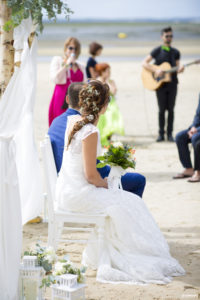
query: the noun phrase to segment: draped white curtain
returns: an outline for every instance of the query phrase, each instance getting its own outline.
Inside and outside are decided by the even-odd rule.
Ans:
[[[29,49],[28,42],[28,37],[31,31],[32,23],[31,19],[23,20],[22,24],[15,29],[14,36],[14,47],[18,50],[23,48],[20,68],[16,69],[0,102],[0,300],[18,300],[17,292],[22,240],[22,225],[28,221],[41,213],[42,195],[41,177],[38,157],[34,140],[33,131],[33,110],[35,98],[36,80],[36,66],[37,44],[36,37],[34,40],[31,49]]]

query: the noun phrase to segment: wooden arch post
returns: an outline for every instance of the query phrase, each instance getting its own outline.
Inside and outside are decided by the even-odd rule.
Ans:
[[[11,18],[11,9],[7,7],[7,5],[6,0],[0,0],[0,97],[1,97],[5,90],[14,71],[14,58],[13,37],[13,29],[8,32],[4,31],[3,28],[4,24]]]

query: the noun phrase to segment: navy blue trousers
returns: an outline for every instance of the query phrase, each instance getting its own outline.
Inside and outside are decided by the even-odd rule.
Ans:
[[[138,173],[126,173],[126,174],[122,176],[121,180],[123,189],[127,191],[131,192],[138,195],[138,196],[142,197],[146,182],[146,178],[142,175]]]
[[[129,192],[131,192],[138,195],[138,196],[142,197],[146,182],[146,180],[144,176],[138,173],[127,173],[121,177],[121,181],[123,189]],[[97,169],[100,174],[102,178],[108,177],[110,171],[110,167],[108,165],[103,168],[97,168]]]
[[[187,133],[188,131],[188,129],[180,132],[176,135],[176,142],[178,150],[179,158],[184,168],[192,168],[192,164],[190,155],[189,144],[190,143],[192,144],[194,151],[194,170],[200,170],[200,132],[195,133],[190,140]]]

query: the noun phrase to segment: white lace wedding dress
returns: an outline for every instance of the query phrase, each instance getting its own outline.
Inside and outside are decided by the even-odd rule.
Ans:
[[[82,152],[82,140],[91,134],[99,131],[93,124],[86,124],[80,131],[76,133],[68,149],[64,151],[62,167],[58,178],[56,190],[57,207],[60,209],[80,213],[105,213],[109,215],[105,230],[104,252],[102,255],[100,265],[98,261],[97,236],[95,231],[89,241],[83,254],[83,263],[92,267],[97,268],[97,280],[102,282],[142,284],[145,283],[157,283],[161,284],[170,282],[173,276],[179,276],[185,274],[184,270],[174,258],[170,256],[168,245],[142,199],[136,195],[122,190],[115,190],[102,188],[98,188],[93,185],[88,183],[84,174]],[[68,118],[68,124],[66,132],[65,141],[66,143],[70,124],[76,116],[72,116]],[[100,139],[98,139],[98,151],[97,155],[100,155],[101,148],[100,143]]]

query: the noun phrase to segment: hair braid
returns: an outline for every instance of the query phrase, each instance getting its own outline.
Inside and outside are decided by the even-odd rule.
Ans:
[[[80,108],[80,113],[83,118],[81,121],[77,121],[68,137],[68,143],[67,148],[68,148],[75,134],[85,125],[90,123],[92,124],[98,119],[99,115],[99,113],[104,106],[109,102],[109,86],[97,80],[92,80],[94,81],[91,81],[82,88],[79,94],[79,102],[78,104]]]

